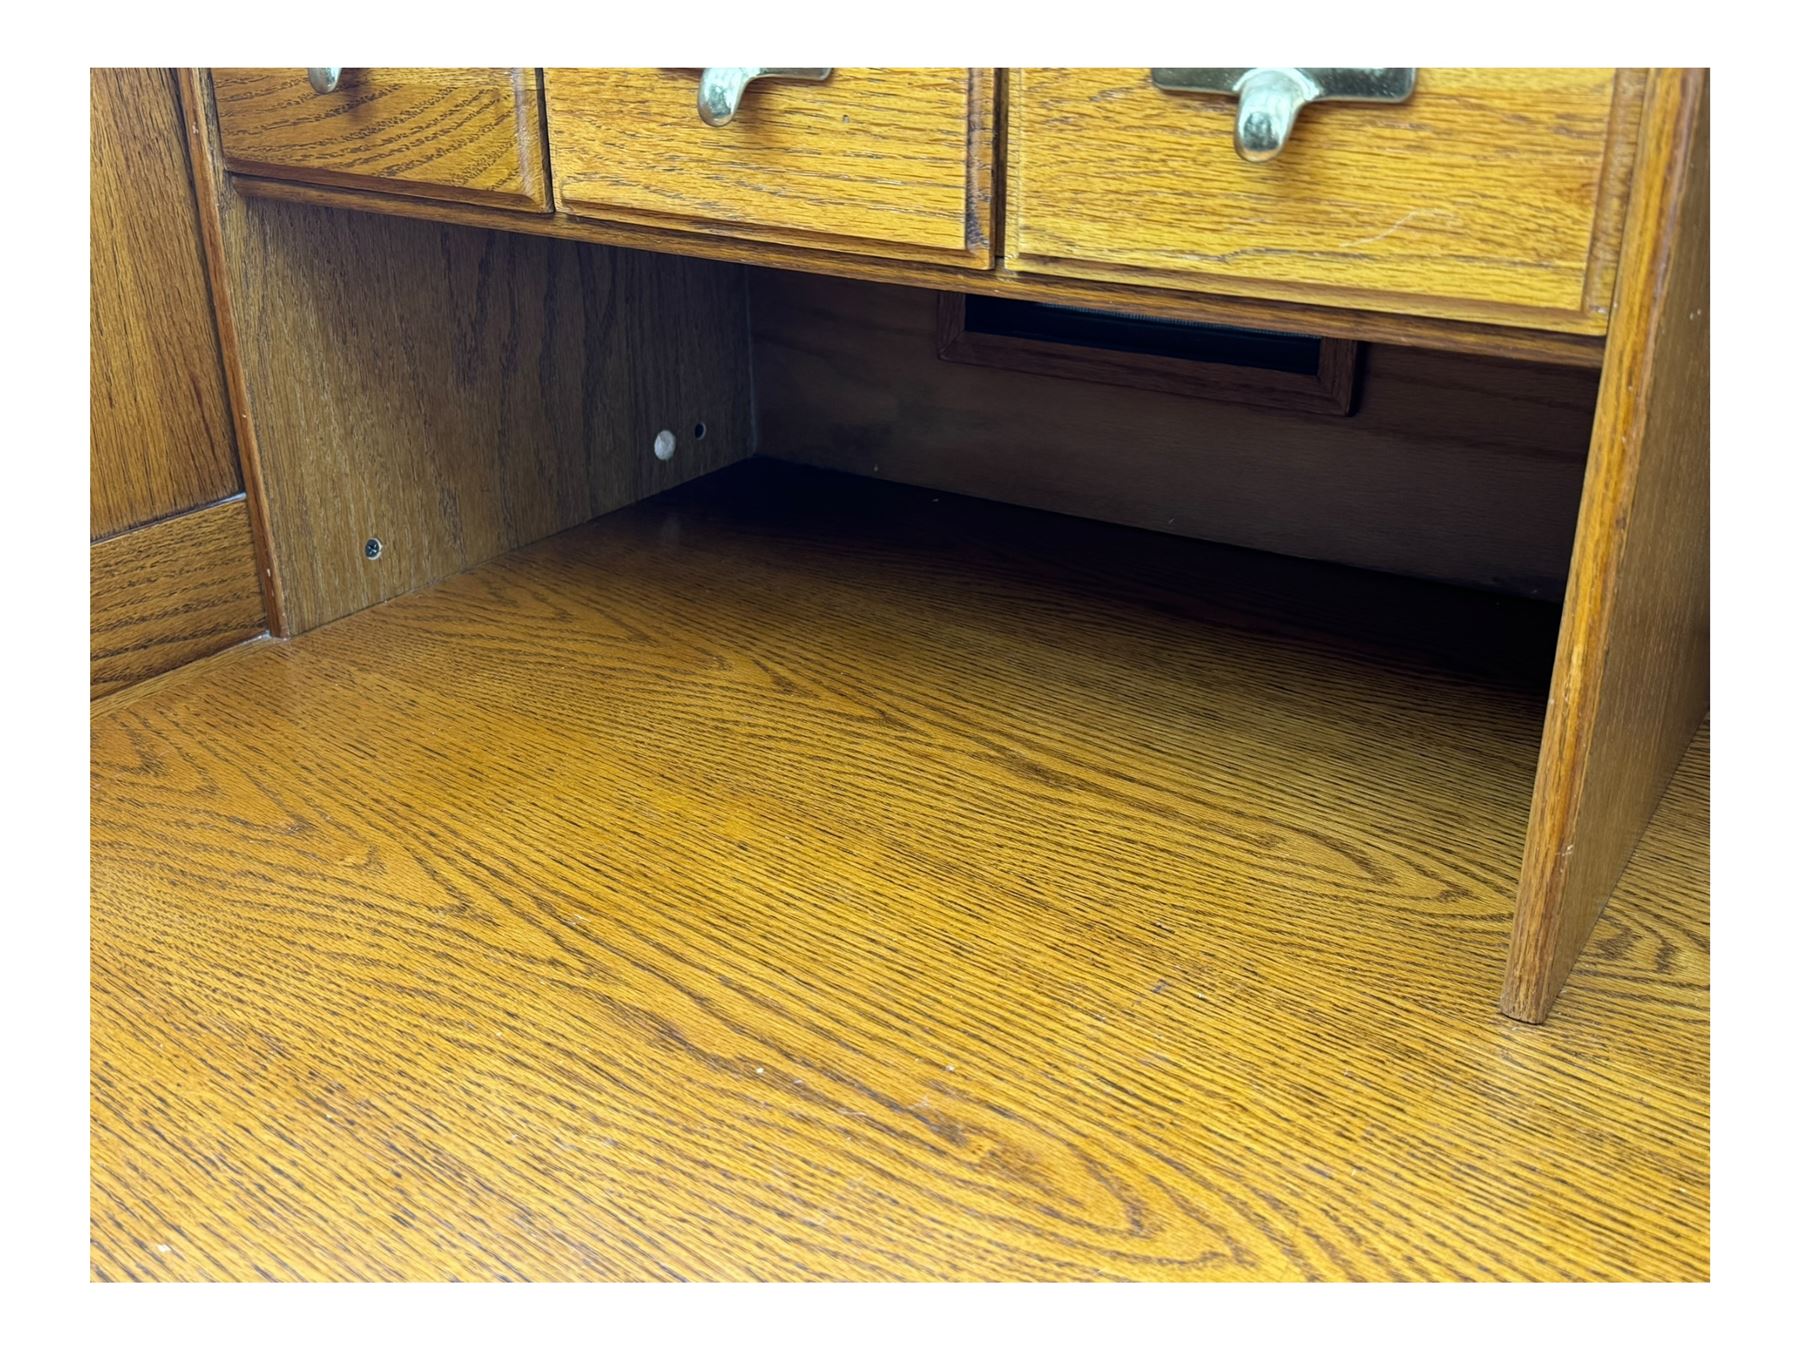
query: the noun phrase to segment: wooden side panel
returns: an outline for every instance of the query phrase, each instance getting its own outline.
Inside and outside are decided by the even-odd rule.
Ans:
[[[743,457],[754,447],[742,270],[729,265],[612,250],[517,235],[227,197],[224,233],[235,311],[289,633],[304,631]],[[666,463],[652,456],[652,442],[662,428],[676,433],[678,450]],[[378,559],[365,556],[371,539],[382,541]]]
[[[1269,163],[1247,164],[1233,150],[1236,98],[1160,91],[1146,69],[1013,69],[1008,86],[1007,260],[1020,270],[1370,308],[1603,333],[1610,286],[1589,306],[1590,286],[1611,274],[1620,220],[1608,195],[1621,193],[1641,107],[1640,72],[1609,69],[1420,69],[1414,95],[1404,104],[1320,103],[1302,112],[1288,147]]]
[[[325,95],[313,90],[302,68],[258,69],[218,68],[212,71],[224,152],[230,169],[353,187],[379,186],[394,191],[482,203],[517,210],[547,211],[549,198],[539,72],[534,68],[345,68],[339,88]]]
[[[736,118],[720,128],[704,125],[695,109],[699,71],[688,69],[550,69],[544,76],[558,207],[575,215],[654,223],[684,230],[984,268],[991,262],[996,80],[994,70],[958,68],[838,68],[823,82],[769,80],[751,84]]]
[[[1201,538],[1545,597],[1563,590],[1595,397],[1594,374],[1377,346],[1369,347],[1357,411],[1349,418],[1326,418],[940,361],[936,349],[937,298],[932,292],[757,271],[752,286],[761,452],[780,458]]]
[[[266,628],[247,510],[242,496],[114,536],[92,546],[90,557],[90,697],[99,697],[261,634]]]
[[[243,488],[224,389],[184,132],[173,74],[167,69],[98,69],[90,72],[91,120],[90,240],[91,390],[90,535],[95,539],[230,496]]]
[[[1521,881],[1520,899],[1501,1008],[1512,1017],[1541,1022],[1573,966],[1707,705],[1709,650],[1709,169],[1705,70],[1657,71],[1647,108],[1644,151],[1631,205],[1616,314],[1603,376]]]

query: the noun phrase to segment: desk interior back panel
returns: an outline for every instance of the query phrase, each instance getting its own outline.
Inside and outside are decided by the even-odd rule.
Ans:
[[[747,456],[754,449],[744,276],[737,266],[496,232],[245,199],[226,191],[220,210],[246,380],[263,466],[274,558],[287,592],[287,630],[297,633],[392,597]],[[675,457],[659,462],[651,446],[664,427],[679,436]],[[364,556],[371,538],[382,540],[379,559]]]
[[[756,270],[750,283],[761,442],[765,453],[795,461],[1243,546],[1554,599],[1564,590],[1597,388],[1598,373],[1376,345],[1366,348],[1360,396],[1349,418],[1296,413],[941,361],[936,354],[937,295],[931,291]]]

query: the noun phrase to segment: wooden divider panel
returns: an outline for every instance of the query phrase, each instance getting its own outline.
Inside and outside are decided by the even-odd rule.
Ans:
[[[741,268],[505,233],[231,197],[223,214],[234,307],[268,499],[270,529],[284,585],[288,632],[299,632],[402,593],[745,456],[752,448],[746,305]],[[664,429],[676,440],[672,458],[657,459],[652,444]]]
[[[1707,71],[1662,70],[1654,78],[1646,113],[1642,165],[1634,188],[1613,331],[1610,336],[1537,779],[1502,1010],[1526,1021],[1545,1019],[1707,707],[1709,680],[1709,201]]]

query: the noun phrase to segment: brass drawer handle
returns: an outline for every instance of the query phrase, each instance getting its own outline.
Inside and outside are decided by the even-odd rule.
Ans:
[[[307,74],[309,83],[315,92],[322,94],[332,93],[338,88],[343,68],[307,68]]]
[[[1284,148],[1301,109],[1311,102],[1330,101],[1400,103],[1411,97],[1416,81],[1417,68],[1152,68],[1152,84],[1165,91],[1238,95],[1239,104],[1235,135],[1237,154],[1247,162],[1258,163],[1274,159]]]
[[[737,111],[742,95],[750,83],[760,79],[791,79],[823,81],[831,75],[833,68],[705,68],[702,72],[698,93],[698,109],[701,120],[709,126],[718,127],[729,123]]]

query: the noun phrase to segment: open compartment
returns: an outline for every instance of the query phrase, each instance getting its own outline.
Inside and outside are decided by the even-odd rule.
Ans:
[[[344,108],[437,109],[392,75],[350,81],[308,117],[343,121],[324,168],[222,141],[217,79],[179,76],[203,251],[244,493],[226,525],[272,634],[99,700],[92,721],[93,1264],[100,1278],[1481,1278],[1704,1277],[1708,1174],[1704,729],[1622,881],[1618,877],[1704,706],[1705,124],[1703,74],[1584,76],[1580,175],[1605,179],[1567,238],[1557,296],[1405,307],[1380,288],[1203,294],[1154,271],[1041,265],[1004,178],[1007,75],[983,70],[932,83],[929,238],[762,197],[757,124],[684,132],[736,193],[663,211],[666,185],[565,163],[568,136],[635,135],[592,90],[687,92],[691,79],[616,72],[469,86],[534,115],[579,95],[588,121],[521,128],[504,160],[452,136],[420,174],[344,169],[362,150]],[[844,124],[770,86],[765,105],[840,152]],[[849,154],[843,176],[885,214],[895,205],[887,160]]]

